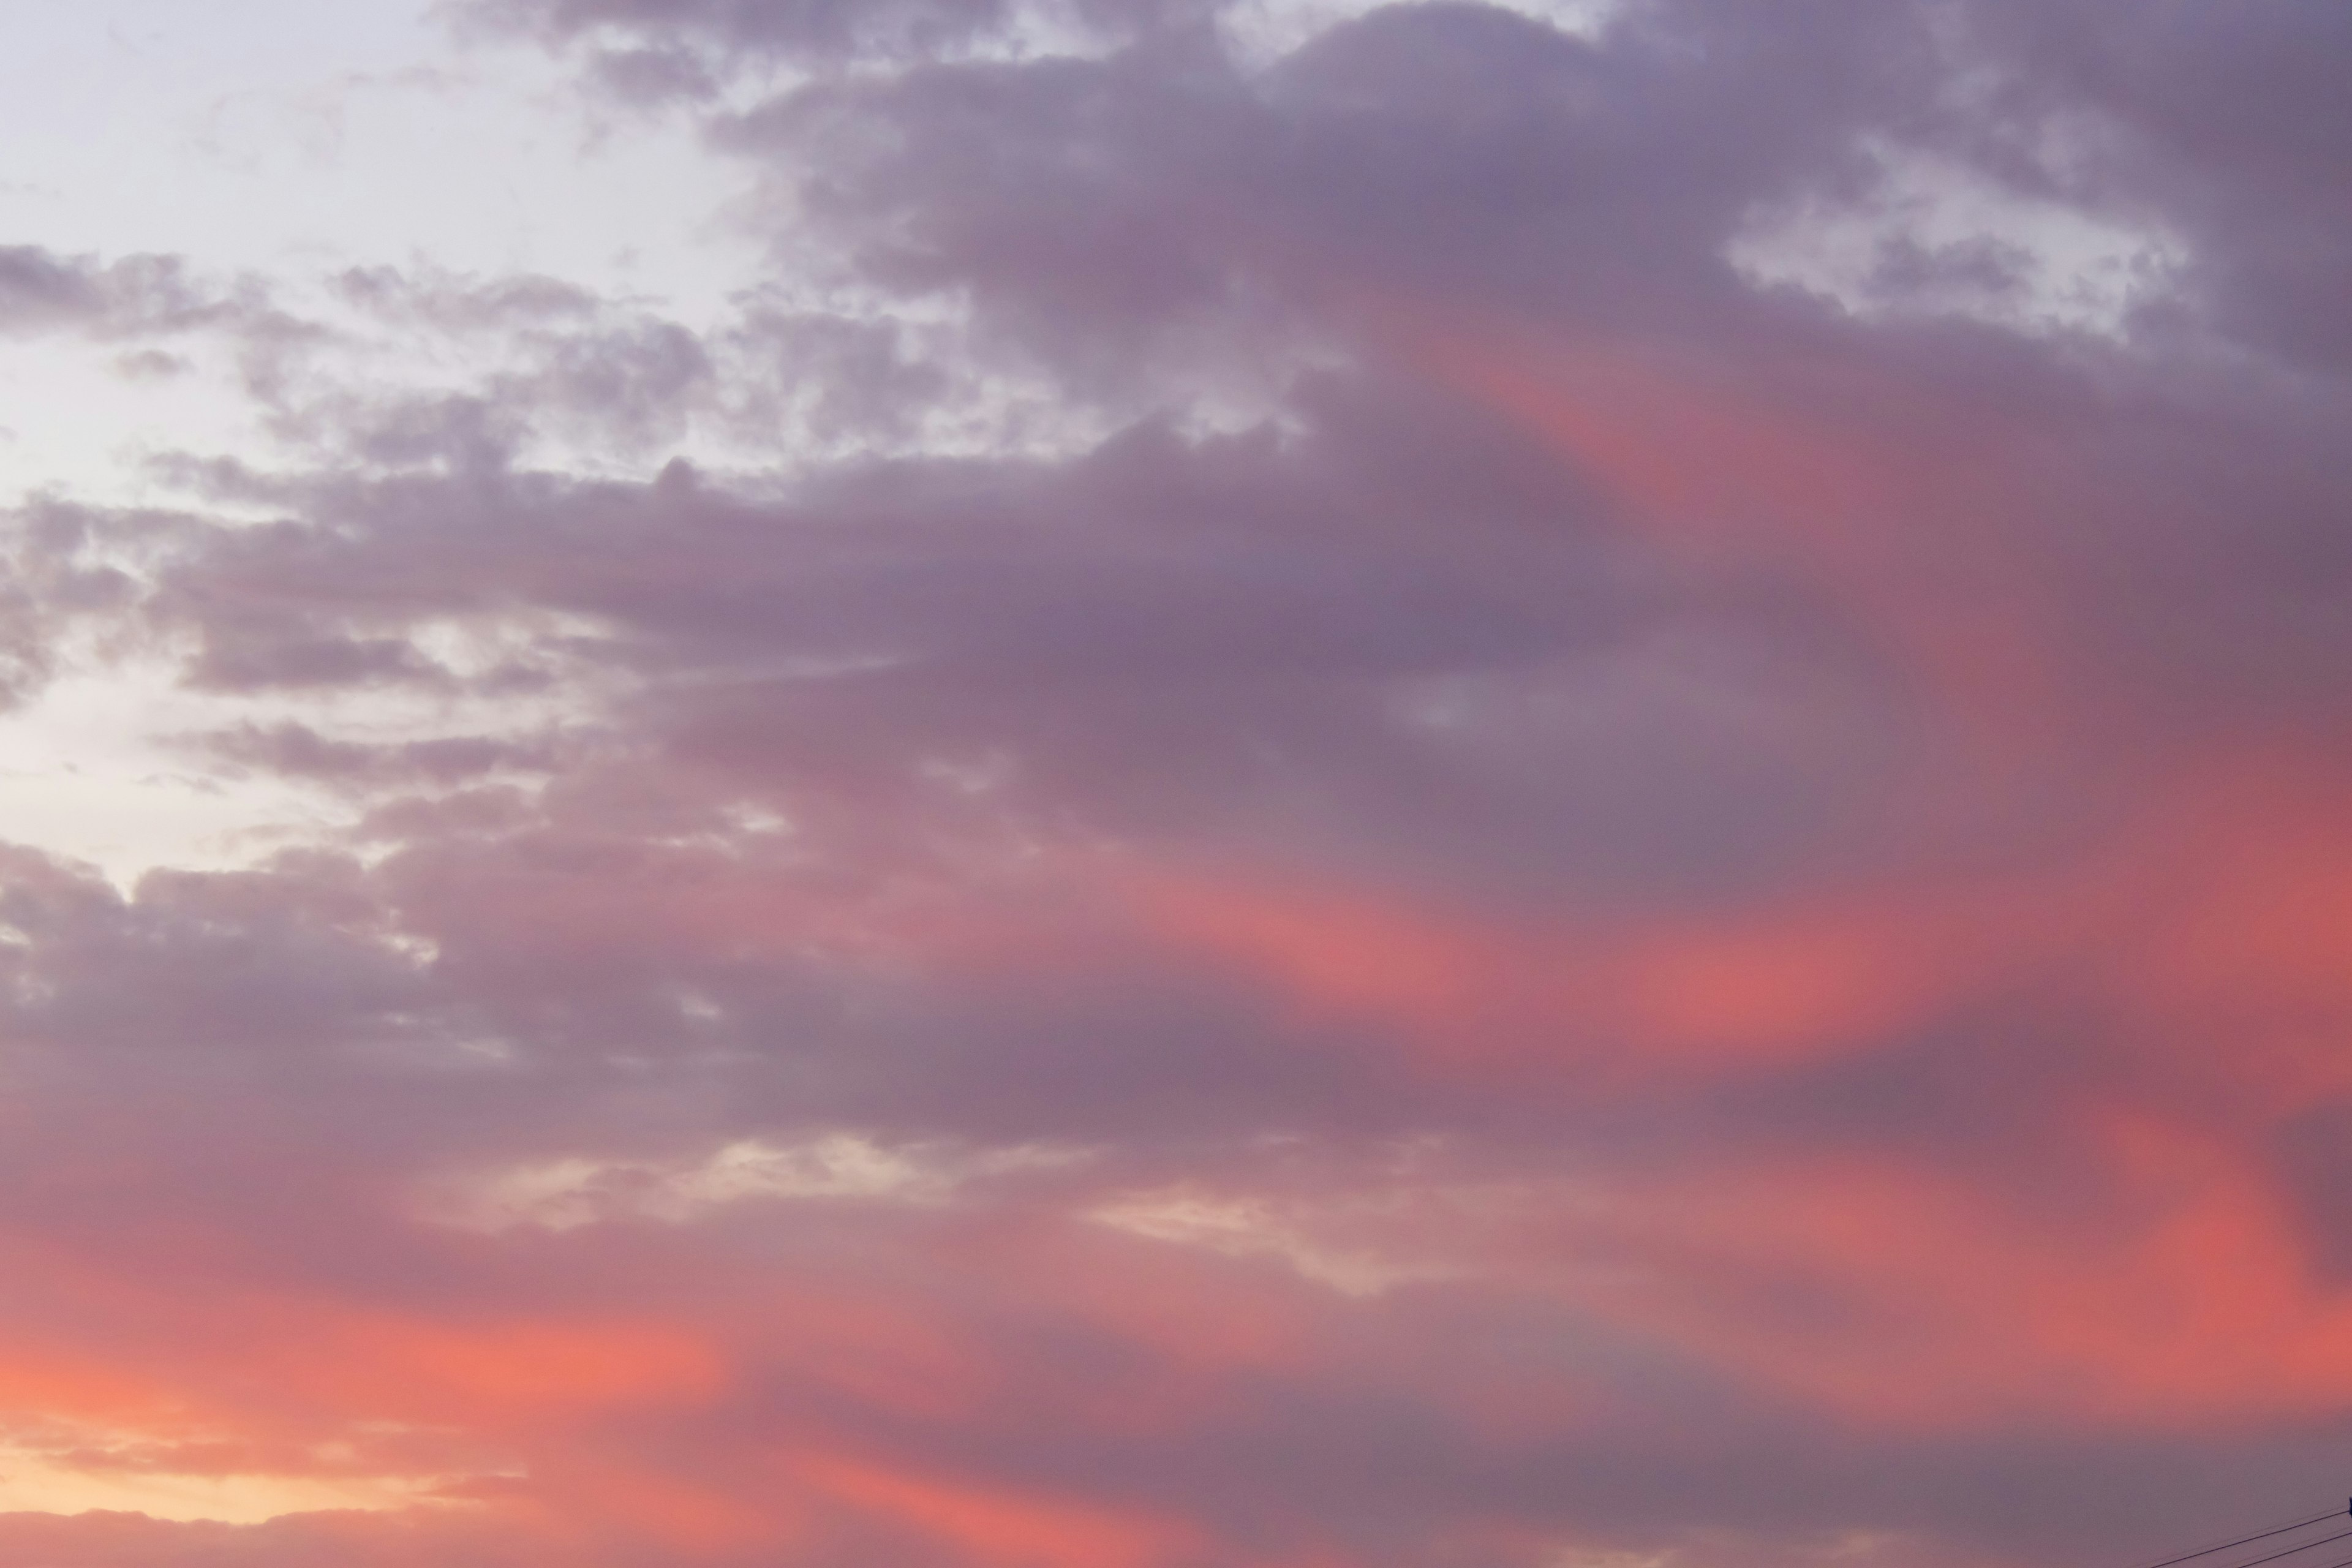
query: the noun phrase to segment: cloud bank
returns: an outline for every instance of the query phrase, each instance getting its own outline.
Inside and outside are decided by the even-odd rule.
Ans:
[[[2263,0],[2221,8],[2101,0],[1222,6],[1210,0],[483,0],[443,8],[457,53],[525,49],[563,69],[572,132],[618,141],[677,127],[740,190],[708,241],[757,258],[715,311],[539,270],[464,271],[413,253],[331,265],[0,247],[0,346],[239,409],[237,438],[146,452],[138,505],[67,476],[12,501],[0,546],[10,828],[0,873],[0,1557],[17,1563],[399,1568],[1542,1568],[2098,1564],[2325,1503],[2351,1427],[2352,800],[2347,167],[2352,13]]]

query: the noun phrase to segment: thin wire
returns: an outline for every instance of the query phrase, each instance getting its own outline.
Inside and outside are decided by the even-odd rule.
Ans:
[[[2352,1512],[2347,1509],[2336,1509],[2234,1540],[2220,1543],[2147,1565],[2147,1568],[2172,1568],[2176,1564],[2271,1538]],[[2315,1545],[2345,1537],[2326,1537],[2305,1544]],[[2352,1562],[2343,1564],[2329,1565],[2329,1568],[2352,1568]],[[2253,1564],[2240,1564],[2237,1568],[2253,1568]],[[2272,1559],[2264,1558],[2256,1562],[2267,1562]]]
[[[2316,1546],[2352,1538],[2352,1531],[2347,1531],[2333,1535],[2315,1539],[2299,1545],[2244,1563],[2235,1564],[2232,1568],[2258,1568],[2259,1564],[2269,1563],[2281,1558],[2295,1554]],[[2337,1515],[2328,1515],[2322,1518],[2332,1518]],[[2305,1525],[2317,1521],[2306,1521]],[[2284,1533],[2282,1530],[2272,1534]]]

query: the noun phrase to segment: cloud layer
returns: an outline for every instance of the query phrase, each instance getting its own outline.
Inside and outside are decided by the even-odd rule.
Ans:
[[[712,320],[541,273],[465,274],[413,256],[281,275],[25,243],[0,249],[0,342],[204,386],[251,414],[243,443],[153,453],[151,505],[49,488],[6,515],[0,679],[22,733],[61,736],[59,773],[239,804],[234,852],[94,865],[18,831],[0,882],[0,1558],[28,1563],[439,1568],[1549,1568],[2092,1564],[2326,1503],[2352,1418],[2350,599],[2344,12],[2263,0],[2222,8],[2086,0],[1222,8],[1206,1],[488,0],[446,13],[468,47],[547,50],[598,137],[682,121],[746,193],[724,218],[761,270]]]

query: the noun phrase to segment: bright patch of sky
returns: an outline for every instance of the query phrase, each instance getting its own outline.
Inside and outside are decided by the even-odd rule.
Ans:
[[[1258,1197],[1213,1195],[1181,1187],[1169,1191],[1129,1195],[1092,1210],[1087,1217],[1098,1224],[1151,1240],[1202,1248],[1236,1258],[1261,1257],[1279,1259],[1303,1277],[1350,1296],[1376,1296],[1408,1282],[1445,1279],[1454,1269],[1443,1264],[1388,1256],[1377,1248],[1349,1245],[1318,1235],[1312,1216],[1283,1212],[1277,1205]]]
[[[124,887],[144,870],[163,863],[200,869],[237,865],[285,846],[290,836],[322,832],[346,815],[330,797],[278,781],[237,780],[171,742],[165,726],[218,715],[219,704],[178,688],[166,671],[152,669],[82,675],[55,681],[24,709],[0,716],[0,834],[96,867]]]
[[[791,1142],[747,1140],[726,1145],[707,1155],[670,1161],[621,1160],[578,1156],[526,1163],[482,1175],[451,1180],[425,1196],[425,1208],[433,1217],[459,1227],[494,1232],[522,1226],[561,1231],[621,1217],[687,1224],[714,1210],[749,1201],[835,1199],[923,1205],[946,1202],[977,1181],[1083,1163],[1083,1151],[1034,1144],[975,1151],[921,1145],[886,1145],[862,1134],[836,1131]]]
[[[0,1512],[32,1512],[73,1515],[93,1510],[145,1515],[155,1520],[250,1525],[291,1513],[331,1510],[391,1510],[429,1503],[447,1478],[184,1473],[135,1461],[105,1468],[89,1464],[89,1454],[114,1447],[102,1435],[75,1434],[73,1452],[54,1454],[36,1446],[0,1440]],[[127,1435],[119,1446],[135,1451],[139,1446],[136,1435]]]
[[[756,279],[758,247],[724,220],[746,182],[730,165],[702,152],[684,119],[593,123],[562,63],[534,49],[458,43],[419,0],[319,5],[297,0],[224,0],[199,7],[175,0],[36,0],[10,10],[10,48],[0,59],[0,241],[110,260],[142,253],[184,255],[195,277],[223,286],[257,279],[289,309],[315,307],[320,284],[352,266],[429,267],[455,276],[546,275],[699,328],[724,317],[732,296]],[[151,345],[189,363],[123,364],[128,347],[13,342],[0,355],[0,500],[47,485],[105,501],[153,500],[144,457],[165,450],[253,450],[256,426],[235,379],[179,342]],[[395,384],[435,374],[436,366],[380,353],[374,373]]]
[[[25,705],[0,714],[0,837],[90,865],[126,890],[150,868],[219,869],[250,864],[285,848],[332,837],[357,821],[364,799],[237,763],[206,747],[205,737],[247,728],[303,722],[334,743],[386,745],[457,736],[528,737],[586,719],[607,692],[586,672],[573,672],[546,695],[529,699],[377,693],[331,705],[295,699],[208,692],[182,683],[174,666],[158,658],[108,663],[76,659]],[[419,642],[457,674],[499,642],[500,627],[460,627]]]
[[[370,315],[335,285],[348,268],[390,267],[446,285],[539,275],[644,319],[700,329],[724,321],[758,273],[759,247],[725,219],[745,180],[701,149],[685,119],[594,123],[561,60],[452,37],[425,0],[318,5],[307,0],[26,0],[9,10],[10,47],[0,55],[0,242],[109,263],[142,253],[183,257],[193,289],[262,302],[326,333],[292,345],[260,343],[227,322],[174,333],[103,338],[63,331],[0,341],[0,507],[38,492],[113,506],[168,503],[184,495],[168,458],[232,457],[265,468],[299,459],[286,416],[324,388],[363,386],[373,396],[491,386],[531,353],[511,330],[476,334]],[[162,664],[118,668],[89,660],[0,722],[0,836],[95,864],[122,884],[155,865],[211,868],[247,862],[350,818],[348,801],[218,766],[184,743],[198,731],[299,713],[182,689]],[[372,698],[305,720],[378,738],[530,725],[547,715],[397,713]],[[285,373],[274,402],[257,398],[256,371]],[[573,432],[571,447],[604,451],[603,432]],[[619,455],[658,466],[666,451]]]
[[[1220,26],[1235,58],[1254,68],[1269,64],[1333,28],[1382,8],[1392,0],[1237,0],[1220,16]],[[1622,0],[1494,0],[1499,6],[1575,35],[1594,36],[1622,9]]]
[[[740,282],[712,216],[741,183],[725,165],[700,154],[683,122],[632,122],[627,134],[600,135],[568,87],[567,68],[533,49],[460,47],[417,0],[377,0],[326,6],[298,0],[36,0],[10,10],[11,47],[0,61],[0,229],[64,250],[184,252],[203,267],[228,270],[398,262],[420,254],[454,271],[551,273],[603,289],[640,289],[690,308],[719,303]]]
[[[2019,192],[1949,159],[1874,139],[1862,149],[1877,172],[1870,189],[1855,198],[1814,196],[1759,213],[1730,247],[1729,258],[1744,276],[1761,286],[1792,286],[1830,300],[1855,314],[1925,313],[1958,315],[2022,331],[2121,334],[2134,309],[2171,287],[2188,254],[2171,235],[2109,215]]]

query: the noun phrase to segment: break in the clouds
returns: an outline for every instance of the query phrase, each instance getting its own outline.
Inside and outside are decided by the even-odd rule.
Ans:
[[[0,1561],[91,1568],[2094,1568],[2327,1505],[2352,1443],[2352,11],[2069,0],[1341,4],[1313,0],[483,0],[319,6],[110,0],[11,16],[0,180]]]

